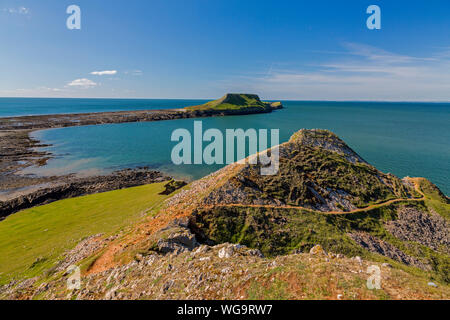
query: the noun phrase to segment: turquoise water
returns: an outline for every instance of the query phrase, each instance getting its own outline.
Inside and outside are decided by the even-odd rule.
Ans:
[[[280,129],[280,142],[286,141],[292,133],[302,128],[324,128],[335,132],[366,160],[384,172],[390,172],[400,177],[409,176],[423,176],[428,178],[442,189],[446,194],[450,194],[450,103],[377,103],[355,102],[310,102],[284,101],[285,109],[266,114],[202,119],[204,129],[217,128],[224,132],[228,128]],[[171,163],[171,150],[176,143],[170,141],[172,131],[178,128],[186,128],[192,132],[194,118],[180,120],[144,123],[134,123],[54,129],[35,132],[34,135],[45,143],[54,145],[47,149],[58,156],[49,161],[48,165],[38,170],[32,169],[27,172],[42,174],[58,174],[72,172],[78,172],[89,174],[109,171],[125,167],[146,166],[164,171],[178,177],[193,179],[201,177],[221,167],[204,165],[188,165],[176,166]],[[133,100],[145,109],[150,105],[156,108],[180,107],[194,103],[183,100]],[[128,100],[119,101],[114,99],[114,108],[123,109],[133,108]],[[95,111],[103,111],[107,108],[109,100],[98,100],[102,105]],[[71,112],[80,112],[74,106]],[[95,110],[95,105],[90,105],[91,111]],[[76,100],[67,105],[76,105]]]

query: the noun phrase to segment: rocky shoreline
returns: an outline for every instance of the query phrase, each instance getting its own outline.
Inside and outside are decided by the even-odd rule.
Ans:
[[[41,151],[36,148],[47,146],[29,136],[32,130],[12,130],[8,131],[0,131],[0,221],[9,215],[21,210],[67,198],[137,186],[157,182],[168,181],[172,179],[158,171],[150,170],[146,168],[127,169],[118,171],[105,175],[85,177],[79,177],[72,174],[60,176],[41,176],[19,174],[21,170],[31,166],[43,166],[53,156],[45,151]]]
[[[11,130],[9,131],[0,131],[0,192],[22,188],[32,185],[51,182],[56,180],[56,177],[34,177],[26,175],[15,174],[25,168],[32,166],[43,166],[51,156],[48,152],[36,149],[47,146],[32,138],[29,134],[33,130]]]
[[[21,175],[20,171],[31,166],[44,166],[52,156],[50,153],[38,149],[47,146],[29,135],[34,131],[39,130],[77,126],[126,123],[133,122],[145,122],[232,115],[242,115],[260,113],[267,113],[273,110],[282,108],[282,104],[273,104],[270,109],[266,110],[251,107],[244,110],[199,110],[177,109],[126,111],[90,113],[24,116],[0,118],[0,219],[20,210],[34,206],[65,198],[135,186],[170,179],[159,172],[141,168],[116,172],[109,175],[85,178],[79,178],[73,175],[42,177],[31,175]]]
[[[272,110],[281,109],[283,105],[272,103],[269,109],[250,107],[243,109],[233,110],[235,109],[217,110],[212,109],[207,110],[172,109],[152,110],[123,111],[111,112],[86,113],[72,114],[63,114],[43,115],[10,117],[0,118],[0,132],[7,130],[32,130],[91,125],[124,123],[135,122],[145,122],[193,118],[233,115],[243,115],[261,113],[270,113]]]
[[[26,192],[19,194],[7,201],[0,201],[0,221],[7,216],[16,212],[39,205],[47,204],[58,200],[91,194],[110,191],[164,181],[171,181],[172,179],[158,171],[153,171],[146,168],[137,168],[135,169],[126,169],[114,172],[108,175],[79,178],[71,175],[67,176],[59,177],[52,182],[42,184],[35,190]],[[178,187],[182,186],[186,183],[178,183]],[[168,184],[171,190],[173,189],[171,184]]]

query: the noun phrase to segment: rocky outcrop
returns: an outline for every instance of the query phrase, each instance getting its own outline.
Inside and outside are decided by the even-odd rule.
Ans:
[[[417,242],[434,250],[441,250],[447,253],[450,253],[450,226],[444,218],[436,213],[429,214],[417,209],[417,208],[405,206],[398,211],[398,219],[391,221],[385,223],[385,228],[396,237],[404,241],[412,241]]]
[[[368,163],[364,160],[343,141],[337,136],[333,133],[327,130],[315,129],[308,130],[303,129],[293,134],[289,141],[291,146],[295,148],[296,144],[316,148],[320,148],[326,150],[342,155],[349,161],[352,163],[356,163],[358,162],[367,164]]]
[[[274,102],[270,103],[270,106],[272,109],[273,110],[283,109],[283,106],[281,102]]]
[[[412,188],[393,175],[383,173],[367,163],[333,133],[325,130],[307,130],[303,129],[294,134],[289,141],[279,146],[279,170],[273,175],[263,176],[260,172],[261,166],[257,164],[242,163],[239,168],[236,164],[229,167],[230,174],[226,181],[222,181],[205,196],[203,202],[209,205],[237,204],[244,205],[296,206],[309,208],[325,212],[340,212],[351,211],[366,206],[370,202],[379,202],[395,198],[409,198],[413,192]]]
[[[107,112],[72,114],[58,114],[48,115],[26,116],[11,117],[5,118],[0,118],[0,130],[21,130],[25,129],[30,130],[67,127],[87,125],[91,125],[119,123],[169,120],[193,117],[193,115],[181,109],[168,109],[166,110],[149,110],[129,111]]]
[[[173,193],[175,191],[183,187],[187,184],[185,181],[179,180],[172,180],[169,182],[163,187],[166,189],[159,194],[164,195],[169,195]]]
[[[379,263],[356,258],[352,259],[330,253],[328,255],[303,253],[270,258],[265,258],[255,250],[242,246],[226,243],[215,246],[201,246],[189,252],[184,252],[177,255],[165,255],[151,254],[123,265],[117,266],[100,273],[82,275],[80,289],[69,290],[66,285],[69,275],[62,273],[41,281],[36,278],[13,282],[0,288],[0,299],[45,299],[108,300],[185,299],[189,300],[222,299],[238,300],[253,299],[379,299],[380,295],[389,299],[447,299],[449,292],[449,287],[440,285],[429,289],[425,279]],[[374,264],[382,269],[382,285],[380,290],[367,290],[365,284],[370,274],[365,271]]]
[[[411,265],[425,270],[431,270],[431,267],[427,264],[417,259],[406,254],[402,251],[391,244],[387,242],[377,238],[367,233],[363,232],[357,232],[349,234],[350,237],[362,247],[372,252],[377,253],[392,259],[403,263],[407,265]]]
[[[111,242],[115,240],[118,236],[111,236],[105,239],[104,239],[102,234],[98,234],[89,237],[79,242],[75,247],[64,254],[64,259],[58,263],[56,267],[51,271],[55,272],[64,271],[72,265],[74,265],[87,258],[92,256],[99,251],[104,248]]]
[[[157,246],[158,252],[165,254],[170,253],[179,254],[187,251],[191,251],[200,245],[197,241],[196,237],[191,231],[189,227],[189,218],[174,219],[168,226],[159,231],[156,237],[159,238],[157,242]]]
[[[216,113],[225,115],[230,114],[239,114],[262,113],[268,113],[273,111],[271,110],[283,109],[281,102],[265,102],[261,101],[258,95],[254,94],[233,93],[229,93],[216,100],[210,101],[202,105],[187,107],[186,110],[191,111],[200,111]]]
[[[427,257],[420,249],[421,244],[444,251],[449,248],[447,228],[441,217],[428,215],[428,209],[422,206],[424,199],[415,179],[400,179],[390,174],[384,174],[366,162],[334,134],[327,130],[301,130],[292,136],[289,142],[280,145],[279,171],[273,176],[261,176],[260,166],[247,163],[234,163],[200,180],[194,182],[186,189],[167,201],[168,211],[191,215],[197,240],[204,243],[238,242],[260,250],[267,256],[283,254],[290,252],[308,252],[314,245],[319,244],[328,251],[354,256],[364,256],[373,252],[409,265],[436,272],[441,277],[445,272],[445,257],[436,252]],[[398,244],[389,237],[378,238],[372,235],[385,229],[385,235],[389,232],[407,244],[399,249]],[[397,218],[397,210],[409,202],[411,212],[400,211]],[[220,254],[224,257],[229,256],[232,249],[224,249]],[[329,215],[322,215],[313,211],[321,211]]]
[[[32,179],[26,176],[15,175],[14,173],[29,166],[39,166],[44,165],[50,156],[46,151],[41,151],[39,148],[47,146],[29,136],[30,130],[18,130],[16,131],[0,131],[0,190],[3,191],[27,186],[33,183],[37,184],[54,180],[54,177],[40,178],[36,178]]]

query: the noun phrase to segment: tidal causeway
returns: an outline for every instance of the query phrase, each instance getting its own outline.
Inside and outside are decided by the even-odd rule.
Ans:
[[[85,182],[75,175],[56,176],[38,176],[21,174],[22,169],[32,166],[44,166],[53,155],[40,148],[48,146],[29,136],[33,131],[78,126],[171,120],[193,118],[269,113],[273,110],[283,108],[280,102],[270,103],[260,101],[258,96],[245,94],[228,94],[220,99],[209,102],[204,105],[175,109],[147,110],[107,112],[41,115],[9,117],[0,118],[0,217],[16,211],[12,204],[21,203],[21,209],[25,202],[30,206],[58,199],[51,199],[42,195],[44,189],[46,194],[53,194],[62,188],[66,188],[76,183],[80,191],[74,193],[68,192],[68,197],[74,194],[79,195],[107,191],[126,186],[116,182],[123,177],[121,172],[108,175],[85,180],[86,184],[91,185],[100,182],[95,188],[80,187]],[[143,179],[143,170],[146,170],[145,176],[154,176],[168,178],[158,172],[145,168],[138,168],[134,173],[127,172],[127,180],[136,177],[135,181],[128,182],[127,186],[144,184],[149,182],[148,178]],[[6,206],[8,212],[1,213]],[[105,188],[101,188],[101,184],[105,184]],[[43,199],[37,202],[36,198]]]

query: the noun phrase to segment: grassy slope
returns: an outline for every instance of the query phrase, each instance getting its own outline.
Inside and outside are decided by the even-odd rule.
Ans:
[[[192,110],[239,110],[247,108],[255,107],[265,109],[269,108],[269,104],[260,101],[258,97],[259,96],[247,94],[228,94],[223,97],[219,99],[208,102],[202,105],[188,107],[185,109]]]
[[[224,210],[223,214],[218,214],[214,217],[204,217],[214,219],[215,231],[211,230],[216,240],[237,242],[260,248],[266,253],[284,254],[295,248],[307,251],[313,244],[322,243],[327,250],[334,252],[344,252],[350,256],[357,254],[376,262],[388,261],[394,266],[388,279],[384,279],[387,271],[383,271],[383,292],[365,290],[366,274],[348,273],[347,262],[342,261],[345,270],[329,270],[333,265],[312,262],[302,256],[279,256],[276,260],[285,261],[273,270],[267,270],[267,261],[256,266],[239,261],[236,273],[239,277],[234,280],[218,282],[222,286],[232,286],[234,293],[240,292],[238,296],[228,296],[235,299],[242,297],[253,299],[270,298],[313,299],[335,298],[337,293],[343,292],[345,298],[395,298],[399,287],[409,295],[408,290],[416,292],[409,297],[423,298],[449,289],[444,285],[435,290],[426,284],[429,279],[445,282],[439,275],[447,271],[429,273],[365,251],[352,242],[345,233],[354,229],[364,230],[385,240],[392,242],[407,253],[414,255],[415,246],[410,248],[400,243],[387,234],[382,225],[382,221],[394,219],[397,204],[363,213],[348,215],[327,215],[320,213],[301,212],[288,210],[257,210],[253,208],[245,208],[245,213],[240,210]],[[8,218],[9,227],[5,228],[0,222],[0,257],[10,257],[15,259],[16,263],[24,257],[25,261],[15,266],[15,273],[21,270],[23,278],[38,274],[52,266],[58,255],[74,245],[76,240],[99,232],[113,233],[126,225],[138,220],[140,213],[148,211],[159,204],[165,197],[157,195],[163,188],[163,183],[61,201],[45,206],[25,211]],[[154,285],[158,294],[163,291],[157,286],[178,278],[171,270],[164,281],[158,276],[155,281],[153,278],[137,277],[146,283],[145,290]],[[41,224],[50,217],[53,224],[62,225],[59,234],[55,232],[52,237],[42,238],[43,232],[48,226]],[[14,235],[16,247],[6,246],[6,239],[12,238],[11,232],[7,236],[4,231],[14,225],[22,225],[20,236]],[[25,255],[27,251],[20,247],[20,243],[30,231],[35,242],[39,238],[29,255]],[[256,277],[251,277],[250,281],[238,282],[242,277],[242,265],[255,272]],[[39,255],[51,258],[34,270],[28,268]],[[178,260],[189,264],[192,258],[183,255],[178,259],[169,262],[176,266]],[[70,222],[59,218],[61,210],[73,213],[63,218],[71,217]],[[183,279],[178,298],[186,298]],[[211,262],[204,262],[206,270],[198,269],[198,273],[210,271]],[[0,272],[4,272],[5,260],[0,260]],[[204,298],[222,298],[218,292],[216,296],[200,296]],[[184,265],[174,269],[187,273]],[[201,288],[194,290],[194,294],[202,294]],[[443,204],[444,212],[448,212],[449,205]],[[419,206],[430,205],[426,199],[424,204],[414,204]],[[301,290],[297,290],[295,284],[301,284]],[[229,266],[234,265],[229,261],[224,261]],[[147,298],[162,298],[156,295]],[[170,290],[171,294],[176,292],[175,288]],[[7,267],[13,267],[10,260]],[[80,232],[74,237],[73,232]],[[32,240],[27,239],[28,246]],[[160,263],[168,263],[163,259]],[[212,256],[217,257],[217,251]],[[52,249],[53,255],[48,254]],[[64,278],[60,284],[64,285]],[[44,244],[50,242],[48,247]]]
[[[419,181],[419,185],[426,198],[425,202],[427,206],[435,211],[445,218],[450,220],[450,200],[434,185],[428,180],[423,178],[417,178]]]
[[[398,178],[393,177],[380,173],[372,166],[361,163],[350,164],[342,155],[324,150],[302,146],[299,150],[293,151],[289,158],[280,160],[280,169],[276,175],[270,176],[260,176],[257,170],[248,178],[255,182],[264,193],[264,195],[278,199],[290,205],[316,205],[318,200],[307,187],[317,185],[325,189],[336,190],[342,190],[351,195],[352,204],[360,208],[380,202],[407,196]],[[381,182],[377,176],[382,176],[394,186],[393,191]],[[316,188],[318,193],[327,198],[327,192]]]
[[[337,299],[339,294],[342,299],[449,299],[450,286],[440,285],[436,288],[427,285],[429,280],[426,276],[412,274],[396,268],[384,267],[379,263],[364,260],[361,265],[356,261],[348,258],[326,257],[320,255],[300,254],[281,256],[274,258],[259,258],[248,254],[248,249],[244,248],[239,249],[229,259],[219,258],[218,253],[224,245],[219,245],[203,252],[197,253],[188,252],[177,255],[158,256],[152,255],[150,261],[145,258],[140,264],[135,261],[131,264],[106,271],[102,274],[92,275],[88,278],[82,277],[82,291],[67,291],[66,278],[60,274],[58,279],[54,278],[49,287],[32,298],[35,299],[103,299],[109,290],[115,290],[118,299],[186,299],[190,300],[217,299]],[[374,264],[381,268],[381,290],[369,290],[365,284],[369,275],[366,271],[368,267]]]
[[[373,261],[388,261],[396,267],[417,275],[426,276],[434,280],[445,283],[450,283],[449,273],[450,263],[449,256],[441,252],[437,252],[417,243],[401,241],[390,234],[384,227],[384,222],[397,219],[397,209],[401,206],[407,204],[426,211],[426,207],[439,208],[438,212],[447,219],[450,211],[450,204],[445,203],[445,198],[438,197],[436,193],[429,193],[431,187],[425,190],[422,186],[433,186],[424,178],[421,188],[427,198],[422,202],[405,201],[357,213],[340,215],[324,214],[320,212],[314,213],[302,210],[246,207],[218,207],[199,211],[196,217],[197,226],[211,239],[217,243],[226,242],[238,243],[259,249],[267,256],[285,255],[295,249],[306,252],[316,244],[321,244],[327,251],[341,253],[350,256],[358,255]],[[355,231],[363,231],[392,244],[410,256],[427,259],[433,268],[432,272],[425,272],[402,264],[363,249],[350,239],[347,234]]]
[[[0,284],[7,282],[13,277],[28,278],[39,274],[52,266],[63,252],[73,247],[83,238],[99,233],[112,234],[138,220],[145,212],[160,203],[169,196],[158,195],[164,188],[165,182],[142,186],[59,201],[46,205],[26,210],[10,216],[0,223]]]

